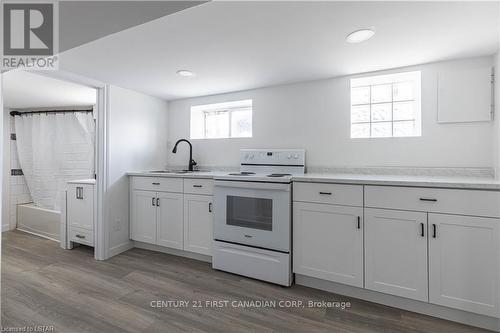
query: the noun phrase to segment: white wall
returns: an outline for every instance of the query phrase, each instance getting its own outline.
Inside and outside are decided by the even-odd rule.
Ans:
[[[129,90],[110,85],[108,99],[108,108],[107,129],[108,145],[107,186],[105,192],[105,218],[108,222],[109,230],[109,245],[110,255],[114,255],[127,248],[129,244],[129,184],[126,172],[135,170],[158,169],[164,169],[166,162],[167,124],[167,103],[162,100]]]
[[[227,139],[193,140],[194,158],[201,166],[238,166],[238,149],[243,148],[306,148],[307,166],[406,166],[429,167],[493,167],[493,122],[452,124],[437,124],[437,73],[440,69],[473,67],[493,64],[493,57],[485,57],[416,66],[398,70],[379,72],[384,73],[418,69],[422,69],[422,136],[415,138],[350,139],[350,106],[349,77],[345,77],[264,88],[233,93],[173,101],[169,103],[169,123],[168,136],[170,145],[180,138],[189,138],[190,107],[194,105],[252,98],[253,102],[253,138],[243,139]],[[170,165],[180,165],[187,164],[187,149],[181,147],[176,155],[169,152],[168,161]]]
[[[494,104],[495,106],[494,121],[493,149],[494,165],[496,171],[495,174],[497,179],[500,179],[500,51],[494,56],[494,71],[495,75],[494,96]]]

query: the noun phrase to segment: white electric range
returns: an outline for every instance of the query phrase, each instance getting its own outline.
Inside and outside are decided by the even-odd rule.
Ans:
[[[291,189],[291,179],[293,175],[303,175],[305,170],[305,151],[300,149],[241,149],[240,154],[240,172],[235,172],[215,177],[215,190],[214,250],[212,261],[214,268],[279,284],[288,286],[292,284],[291,261],[291,204],[292,200]]]

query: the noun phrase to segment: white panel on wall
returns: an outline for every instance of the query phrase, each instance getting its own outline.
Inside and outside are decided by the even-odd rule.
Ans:
[[[454,70],[442,71],[438,73],[438,122],[444,123],[491,121],[491,116],[492,94],[491,81],[492,67],[477,68]]]

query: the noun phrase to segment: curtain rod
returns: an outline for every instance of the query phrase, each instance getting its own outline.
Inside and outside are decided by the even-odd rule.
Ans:
[[[12,116],[20,116],[24,114],[39,114],[46,113],[44,114],[55,113],[62,113],[81,112],[93,112],[93,110],[45,110],[41,111],[26,111],[28,112],[11,111],[10,114]]]

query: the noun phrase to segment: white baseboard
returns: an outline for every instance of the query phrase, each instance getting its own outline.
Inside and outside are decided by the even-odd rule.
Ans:
[[[114,256],[131,249],[134,247],[134,243],[132,241],[128,241],[128,242],[120,244],[109,249],[107,258],[104,259],[108,259]]]
[[[32,231],[27,229],[21,228],[17,228],[16,230],[26,233],[43,238],[56,242],[60,243],[60,240],[54,238],[46,235],[41,234],[37,232]]]
[[[405,310],[440,318],[486,329],[500,332],[500,318],[496,318],[472,313],[414,300],[377,292],[365,289],[341,284],[323,280],[298,274],[295,274],[295,283],[301,285],[330,292],[337,294],[360,299],[393,307]]]
[[[2,227],[1,231],[3,232],[8,231],[10,230],[10,226],[9,224],[5,224],[3,225],[2,226]]]
[[[134,247],[169,254],[188,258],[197,260],[212,263],[212,257],[210,256],[200,254],[187,251],[169,248],[157,245],[134,241]]]

